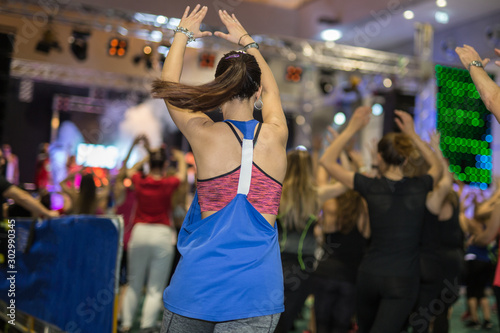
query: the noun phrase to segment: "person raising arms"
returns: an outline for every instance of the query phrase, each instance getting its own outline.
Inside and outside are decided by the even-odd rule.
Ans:
[[[371,111],[370,107],[359,107],[354,113],[347,127],[327,149],[319,162],[332,177],[338,180],[351,189],[358,191],[367,202],[371,234],[371,242],[359,268],[357,280],[357,314],[360,333],[396,333],[400,332],[417,298],[419,279],[419,244],[427,194],[441,177],[442,169],[440,161],[428,146],[415,134],[413,120],[408,113],[396,110],[396,123],[403,133],[388,133],[379,141],[377,157],[381,178],[370,178],[346,169],[336,163],[338,156],[348,141],[369,122]],[[424,177],[406,178],[403,174],[403,166],[416,146],[430,166],[428,173]]]
[[[229,33],[215,32],[216,36],[243,47],[243,52],[230,51],[218,63],[214,81],[197,86],[179,83],[186,44],[196,38],[210,36],[211,32],[200,32],[200,26],[209,8],[197,5],[192,11],[187,7],[181,20],[163,68],[162,80],[153,83],[152,97],[164,99],[172,119],[191,145],[197,166],[197,192],[180,231],[177,245],[181,258],[169,285],[164,292],[165,313],[161,332],[273,332],[283,308],[283,279],[276,223],[283,180],[286,172],[286,144],[288,133],[277,84],[269,67],[259,51],[258,46],[234,15],[220,10],[219,17]],[[222,111],[225,122],[214,122],[204,113],[218,108]],[[254,106],[262,103],[263,124],[253,119]]]

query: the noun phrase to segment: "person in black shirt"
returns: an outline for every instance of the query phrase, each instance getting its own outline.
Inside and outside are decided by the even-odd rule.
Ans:
[[[427,194],[441,177],[442,167],[438,158],[426,143],[415,133],[413,120],[408,113],[396,110],[396,123],[403,133],[387,133],[378,144],[378,161],[381,177],[371,178],[345,169],[337,163],[340,152],[349,140],[369,122],[371,110],[368,106],[356,109],[347,127],[328,148],[319,162],[331,176],[350,188],[359,192],[366,200],[369,214],[371,237],[369,247],[359,269],[357,283],[357,314],[360,333],[396,333],[400,332],[408,317],[417,298],[419,282],[419,244]],[[415,178],[404,178],[402,168],[416,146],[430,167],[427,175]]]

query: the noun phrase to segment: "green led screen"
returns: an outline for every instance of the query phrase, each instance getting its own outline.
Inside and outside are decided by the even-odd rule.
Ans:
[[[490,122],[492,116],[485,106],[467,70],[437,65],[436,70],[437,86],[437,128],[441,135],[441,148],[445,157],[450,161],[450,172],[454,172],[456,178],[474,187],[486,189],[491,182],[492,168],[492,150],[490,146],[492,139]]]

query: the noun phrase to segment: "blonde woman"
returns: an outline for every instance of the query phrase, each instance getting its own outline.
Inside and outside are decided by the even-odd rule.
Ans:
[[[339,183],[317,187],[313,170],[313,162],[310,154],[305,150],[295,150],[287,153],[287,169],[283,185],[283,189],[278,216],[280,239],[281,255],[283,267],[285,295],[285,310],[280,319],[276,332],[287,332],[291,330],[294,320],[301,309],[307,296],[313,293],[310,275],[314,272],[315,262],[314,253],[317,246],[314,230],[316,226],[321,205],[326,200],[341,195],[347,188]]]

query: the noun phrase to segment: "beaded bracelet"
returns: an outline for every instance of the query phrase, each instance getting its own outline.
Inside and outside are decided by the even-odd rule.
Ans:
[[[246,51],[250,48],[254,48],[259,49],[259,47],[258,43],[254,42],[250,43],[244,46],[242,50],[245,51]]]
[[[178,33],[179,32],[185,34],[188,38],[187,43],[197,40],[194,38],[194,34],[192,32],[185,28],[179,26],[174,30],[174,34]]]

